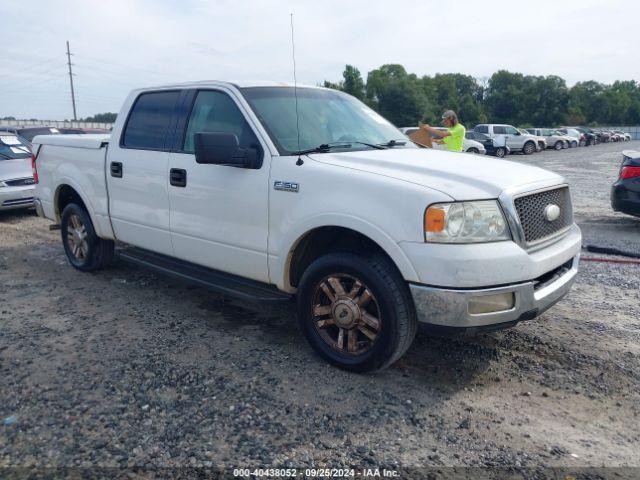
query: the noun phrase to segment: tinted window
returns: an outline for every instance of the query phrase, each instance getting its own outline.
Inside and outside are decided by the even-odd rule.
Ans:
[[[17,131],[19,135],[30,142],[32,141],[35,136],[41,135],[45,135],[60,134],[59,130],[54,128],[44,127],[42,128],[33,128],[21,129]]]
[[[506,128],[505,126],[506,133],[509,134],[513,135],[518,133],[517,129],[513,127],[509,126],[507,126]]]
[[[494,126],[493,129],[493,133],[496,134],[506,134],[506,128],[503,126]]]
[[[31,156],[31,153],[28,146],[17,136],[0,132],[0,161],[21,158],[27,158]]]
[[[170,92],[155,92],[142,94],[137,99],[129,117],[123,136],[122,146],[130,148],[147,149],[157,150],[165,147],[165,138],[175,106],[181,92],[175,91]]]
[[[258,148],[258,142],[254,133],[236,104],[227,94],[219,91],[201,91],[197,95],[190,117],[183,144],[183,150],[188,153],[194,153],[194,133],[207,132],[232,133],[237,136],[240,146]]]
[[[484,125],[479,125],[474,128],[475,132],[487,134],[489,133],[488,128],[488,126]]]

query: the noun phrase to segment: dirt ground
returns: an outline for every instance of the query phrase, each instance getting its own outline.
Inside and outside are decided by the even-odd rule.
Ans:
[[[122,264],[95,274],[81,274],[66,263],[58,232],[48,231],[49,223],[30,212],[0,213],[0,467],[272,467],[438,467],[467,466],[519,469],[554,467],[640,467],[640,265],[584,261],[573,291],[543,316],[506,331],[464,338],[441,338],[420,333],[407,355],[385,372],[363,375],[346,373],[324,364],[305,343],[290,308],[255,308]],[[640,220],[610,212],[608,193],[626,143],[512,156],[511,160],[540,165],[565,175],[572,186],[577,219],[585,231],[585,242],[616,245],[640,251]],[[606,257],[585,252],[584,257]]]

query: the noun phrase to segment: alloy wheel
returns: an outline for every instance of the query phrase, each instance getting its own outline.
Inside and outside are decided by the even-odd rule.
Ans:
[[[325,277],[316,285],[313,296],[312,313],[312,321],[315,328],[324,342],[341,353],[353,356],[363,354],[372,348],[380,333],[382,325],[381,311],[378,302],[369,288],[361,280],[350,275],[336,273]]]
[[[69,250],[73,257],[77,260],[81,262],[87,258],[89,251],[89,245],[87,239],[87,230],[81,218],[75,214],[69,216],[67,223],[67,239]]]

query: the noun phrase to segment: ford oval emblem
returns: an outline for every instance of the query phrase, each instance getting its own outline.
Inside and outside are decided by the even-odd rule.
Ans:
[[[552,222],[558,219],[560,215],[561,211],[559,206],[555,204],[549,204],[545,207],[544,211],[545,217],[549,222]]]

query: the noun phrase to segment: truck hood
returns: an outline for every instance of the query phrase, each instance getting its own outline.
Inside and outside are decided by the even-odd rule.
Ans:
[[[8,160],[0,159],[0,181],[32,177],[31,157]]]
[[[544,169],[495,158],[427,149],[389,149],[334,153],[314,154],[309,155],[313,160],[323,163],[380,175],[424,186],[444,193],[456,200],[467,200],[496,198],[507,188],[524,186],[543,182],[564,183],[563,177]]]

